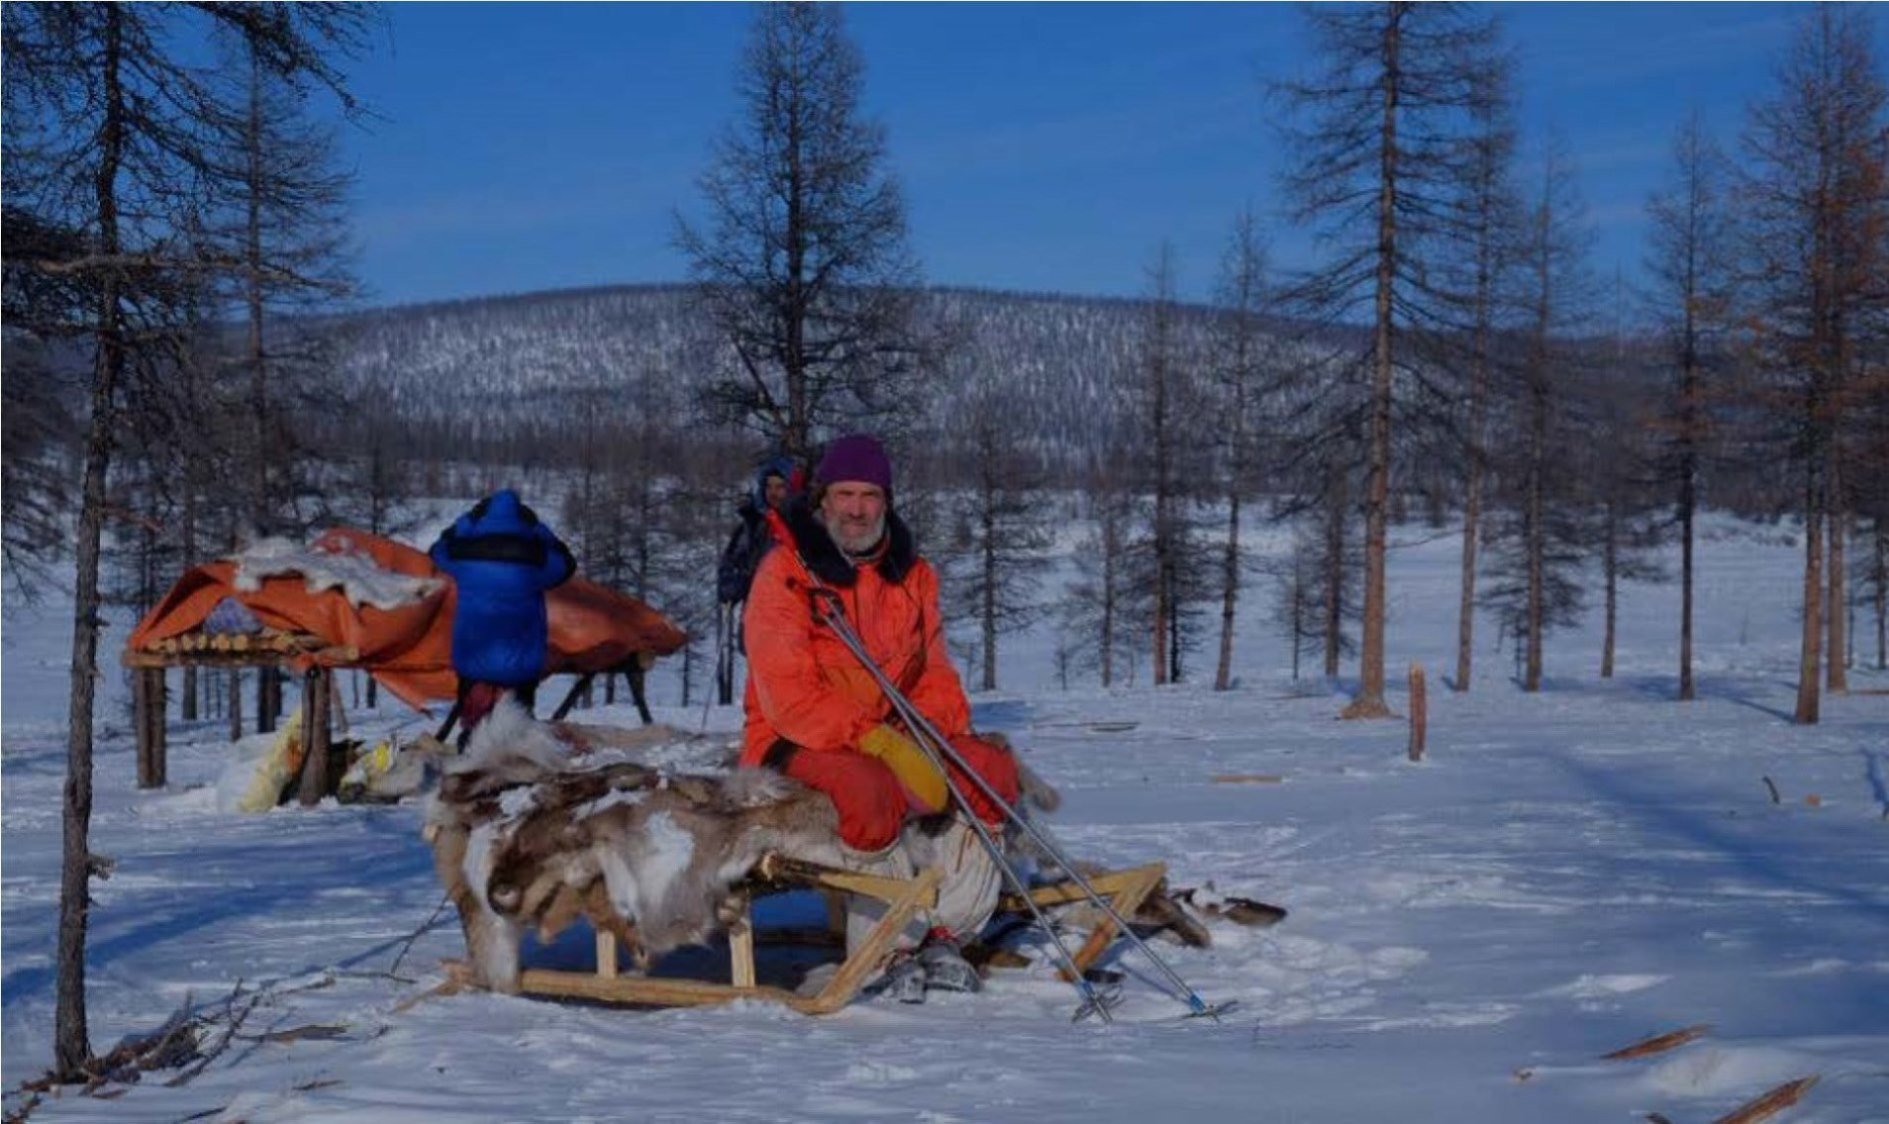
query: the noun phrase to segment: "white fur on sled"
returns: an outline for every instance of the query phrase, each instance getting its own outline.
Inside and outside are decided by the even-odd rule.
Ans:
[[[722,922],[727,894],[769,850],[830,865],[842,860],[835,813],[827,798],[773,772],[740,768],[726,775],[672,774],[603,754],[575,758],[553,727],[534,721],[508,698],[472,733],[464,758],[450,765],[426,812],[439,874],[460,910],[471,953],[484,983],[502,990],[516,989],[518,937],[532,925],[547,939],[578,916],[587,916],[594,928],[616,932],[644,957],[706,939]]]

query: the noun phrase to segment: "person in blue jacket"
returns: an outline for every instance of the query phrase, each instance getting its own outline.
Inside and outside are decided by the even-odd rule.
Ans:
[[[451,646],[453,667],[458,676],[459,717],[463,736],[482,720],[505,691],[512,693],[529,713],[535,701],[536,687],[545,670],[548,646],[547,591],[569,579],[577,569],[570,550],[511,489],[496,491],[462,515],[435,542],[428,553],[436,565],[453,578],[458,588]]]

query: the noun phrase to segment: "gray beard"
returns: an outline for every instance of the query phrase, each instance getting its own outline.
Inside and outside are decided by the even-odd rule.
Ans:
[[[863,546],[856,549],[849,545],[835,528],[826,526],[829,536],[849,558],[857,558],[874,554],[885,537],[886,525],[886,518],[882,515]]]

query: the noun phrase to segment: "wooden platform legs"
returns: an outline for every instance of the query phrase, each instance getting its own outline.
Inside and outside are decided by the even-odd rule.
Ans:
[[[160,788],[166,784],[167,768],[165,674],[163,668],[137,668],[132,673],[134,721],[136,741],[138,787],[145,789]]]
[[[329,790],[327,779],[331,724],[330,717],[331,692],[329,688],[331,672],[327,667],[314,666],[306,673],[301,702],[303,758],[299,790],[299,803],[303,806],[315,805]]]

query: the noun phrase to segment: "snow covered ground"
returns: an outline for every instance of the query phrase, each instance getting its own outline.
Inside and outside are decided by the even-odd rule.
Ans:
[[[1290,682],[1283,644],[1255,617],[1239,635],[1240,689],[1055,689],[1047,634],[1014,642],[1004,661],[1005,693],[977,698],[980,725],[1006,731],[1067,799],[1054,827],[1073,853],[1114,865],[1166,859],[1175,882],[1285,905],[1291,916],[1270,930],[1214,922],[1211,950],[1155,946],[1202,996],[1240,1003],[1221,1023],[1188,1020],[1134,953],[1119,948],[1110,963],[1130,973],[1116,1025],[1070,1024],[1074,993],[1044,966],[997,973],[981,996],[941,996],[917,1009],[869,999],[817,1021],[762,1004],[647,1013],[475,993],[402,1004],[439,981],[438,960],[461,953],[457,926],[443,916],[406,948],[441,899],[413,805],[219,814],[213,784],[233,751],[215,721],[173,730],[169,788],[138,792],[121,678],[109,674],[100,745],[93,847],[118,861],[90,914],[90,1019],[94,1049],[155,1030],[182,1004],[221,1005],[234,987],[264,990],[230,1048],[184,1086],[165,1087],[161,1073],[109,1100],[67,1094],[34,1107],[33,1120],[626,1120],[1225,1121],[1710,1121],[1787,1079],[1822,1078],[1781,1120],[1889,1122],[1889,697],[1883,673],[1857,670],[1851,696],[1826,699],[1821,726],[1792,726],[1799,551],[1782,530],[1717,521],[1699,556],[1698,702],[1675,704],[1676,588],[1627,588],[1617,678],[1600,681],[1598,623],[1549,638],[1547,689],[1524,695],[1485,621],[1473,691],[1451,692],[1457,542],[1408,532],[1390,567],[1392,679],[1413,659],[1430,670],[1430,759],[1406,763],[1404,724],[1335,722],[1343,686]],[[5,621],[3,802],[4,1074],[9,1112],[50,1061],[68,616],[36,609]],[[1600,1058],[1643,1037],[1703,1022],[1712,1030],[1686,1046],[1635,1061]],[[658,707],[660,721],[732,732],[737,710]],[[357,733],[420,720],[391,711],[350,716]],[[1222,774],[1278,774],[1279,783],[1215,783]],[[635,721],[625,706],[589,720]]]

